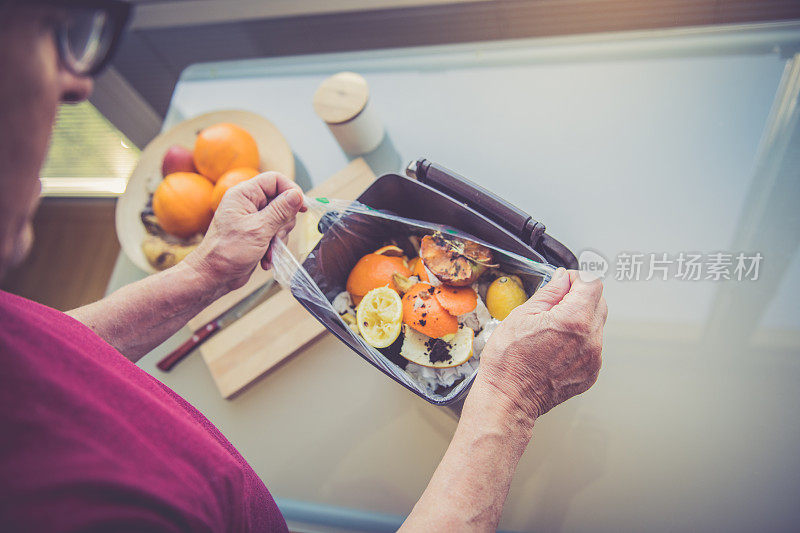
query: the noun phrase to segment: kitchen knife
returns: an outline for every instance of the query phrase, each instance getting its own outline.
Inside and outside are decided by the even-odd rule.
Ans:
[[[273,278],[257,289],[199,329],[195,331],[189,339],[157,363],[157,367],[163,371],[168,371],[172,368],[181,360],[215,333],[231,324],[273,295],[280,288],[275,286],[275,281]]]

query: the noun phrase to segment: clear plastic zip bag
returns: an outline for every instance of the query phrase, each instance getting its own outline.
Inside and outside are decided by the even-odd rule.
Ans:
[[[528,297],[549,281],[556,267],[518,255],[476,238],[452,227],[403,217],[390,212],[377,210],[356,201],[306,197],[304,203],[312,215],[318,218],[322,237],[314,249],[303,259],[297,258],[283,241],[276,241],[272,259],[275,278],[284,289],[290,290],[296,299],[335,335],[368,362],[400,384],[433,404],[448,405],[464,398],[479,366],[481,351],[499,321],[491,317],[484,304],[488,283],[495,274],[518,276]],[[447,240],[465,241],[479,244],[491,250],[492,265],[473,286],[477,294],[478,305],[470,315],[458,316],[460,327],[471,327],[474,331],[473,356],[461,365],[445,368],[433,368],[410,362],[399,354],[404,334],[389,348],[377,349],[368,344],[358,332],[358,327],[348,315],[354,315],[355,309],[345,290],[348,275],[360,258],[390,243],[399,246],[409,258],[416,253],[415,240],[437,233]],[[426,269],[431,285],[439,285],[436,277]]]

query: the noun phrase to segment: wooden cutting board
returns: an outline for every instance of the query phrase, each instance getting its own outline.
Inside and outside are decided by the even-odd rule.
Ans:
[[[296,301],[289,291],[281,289],[233,324],[211,337],[199,349],[222,396],[226,398],[233,397],[286,359],[296,354],[326,333],[326,329]],[[313,197],[326,196],[344,199],[355,199],[374,181],[375,175],[362,158],[354,160],[345,168],[306,194]],[[265,272],[258,267],[246,285],[220,298],[187,323],[192,330],[198,329],[236,303],[242,298],[272,278],[272,271]],[[312,213],[299,214],[295,229],[291,232],[288,245],[297,257],[305,256],[316,244],[321,236],[316,228],[318,220]]]

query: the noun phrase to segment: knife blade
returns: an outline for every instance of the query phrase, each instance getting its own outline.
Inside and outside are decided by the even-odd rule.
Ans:
[[[195,331],[189,339],[157,363],[157,367],[163,371],[169,371],[180,361],[209,338],[215,333],[231,324],[272,296],[280,287],[275,285],[275,280],[271,279],[202,327]]]

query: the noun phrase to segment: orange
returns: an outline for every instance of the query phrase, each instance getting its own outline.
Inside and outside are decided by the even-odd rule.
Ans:
[[[199,173],[216,183],[221,176],[229,170],[242,167],[259,168],[259,154],[256,142],[248,132],[239,126],[228,123],[219,123],[201,130],[197,137],[193,153],[194,163]]]
[[[403,311],[403,322],[420,333],[435,338],[440,338],[451,334],[455,334],[458,330],[458,320],[443,307],[434,295],[436,291],[434,287],[428,283],[417,283],[402,297]]]
[[[415,256],[409,263],[409,268],[411,268],[413,275],[418,277],[420,281],[424,281],[426,282],[430,281],[426,271],[423,265],[421,258]]]
[[[254,168],[244,167],[230,170],[223,174],[215,184],[212,196],[212,206],[215,211],[224,196],[228,189],[259,174],[261,172]]]
[[[445,285],[436,286],[435,296],[444,309],[453,315],[458,316],[471,312],[477,307],[477,296],[474,290],[470,287],[457,287]]]
[[[396,273],[408,278],[411,274],[402,257],[393,257],[372,253],[364,256],[358,261],[349,274],[346,284],[346,290],[351,296],[355,305],[359,304],[362,298],[369,291],[378,287],[388,286],[394,290],[399,292],[394,283],[392,276]]]
[[[154,212],[159,224],[167,233],[184,238],[206,231],[213,216],[213,211],[211,202],[213,186],[208,180],[199,174],[188,172],[176,172],[166,176],[154,193],[152,203]]]

